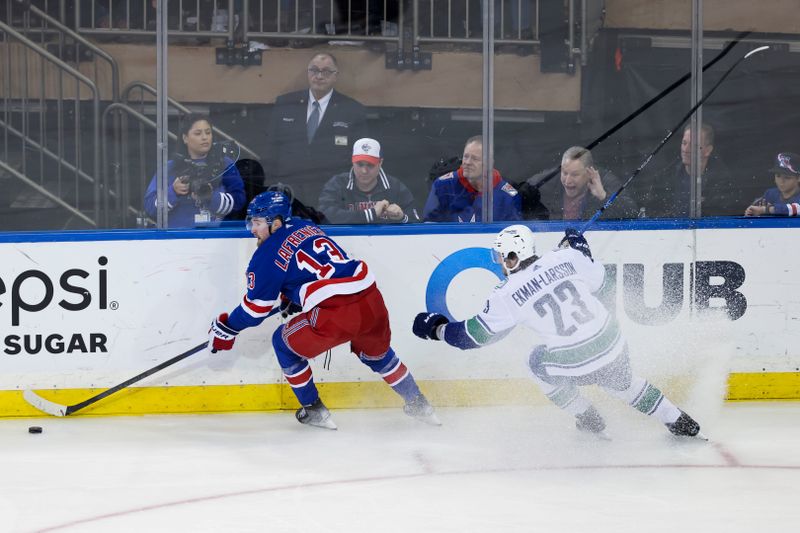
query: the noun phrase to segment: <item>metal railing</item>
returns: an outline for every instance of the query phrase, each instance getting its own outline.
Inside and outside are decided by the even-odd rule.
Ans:
[[[128,227],[128,213],[141,217],[141,198],[153,169],[145,167],[153,160],[147,157],[147,149],[152,140],[143,134],[131,145],[128,128],[131,117],[141,126],[155,130],[155,122],[145,115],[149,105],[155,103],[156,89],[143,82],[133,82],[120,94],[119,65],[112,56],[65,24],[64,2],[39,2],[42,8],[20,0],[13,0],[0,10],[0,20],[14,21],[14,27],[0,22],[2,62],[0,69],[0,171],[31,188],[34,195],[22,193],[32,205],[58,205],[91,227]],[[189,113],[190,109],[170,97],[167,104],[179,114]],[[255,159],[260,159],[255,151],[237,141],[244,153]],[[214,127],[215,134],[223,139],[236,141],[229,133]],[[141,176],[134,175],[133,160],[140,162]],[[110,101],[101,116],[100,100]],[[139,90],[138,104],[130,95]],[[111,81],[104,84],[98,83],[102,79]],[[109,92],[101,94],[101,86]],[[59,19],[52,14],[60,11]],[[78,4],[75,16],[81,12]],[[173,142],[178,137],[170,133]]]
[[[98,226],[100,218],[100,195],[101,191],[99,146],[100,132],[100,101],[98,88],[92,80],[9,25],[0,21],[0,34],[3,38],[2,54],[3,58],[0,74],[0,101],[2,105],[0,123],[0,151],[2,168],[54,203],[91,226]]]
[[[267,0],[179,0],[168,3],[168,23],[169,37],[202,38],[220,38],[232,42],[247,43],[252,39],[262,39],[312,43],[331,40],[370,41],[401,44],[407,40],[416,45],[423,43],[479,43],[482,38],[480,2],[472,0],[411,0],[390,2],[385,0]],[[150,0],[76,0],[75,26],[80,33],[120,37],[155,36],[155,8]],[[501,44],[532,45],[538,43],[539,29],[538,24],[539,0],[495,0],[496,43]]]
[[[156,12],[154,0],[75,0],[75,18],[78,31],[85,34],[128,36],[145,35],[156,35]],[[234,0],[171,0],[167,6],[168,30],[171,35],[206,38],[220,37],[233,41],[239,19],[234,7]]]
[[[157,90],[149,84],[139,81],[128,84],[121,94],[121,102],[135,109],[137,104],[139,107],[138,112],[144,112],[146,106],[154,105],[157,94]],[[259,154],[249,147],[238,141],[232,136],[220,128],[213,126],[213,132],[216,137],[221,137],[227,140],[236,142],[242,152],[247,154],[254,159],[260,159]],[[178,111],[183,114],[187,114],[191,113],[191,109],[170,97],[167,100],[170,108]],[[130,96],[135,90],[139,90],[139,98],[135,103]],[[145,94],[149,94],[153,98],[149,100],[143,99]]]

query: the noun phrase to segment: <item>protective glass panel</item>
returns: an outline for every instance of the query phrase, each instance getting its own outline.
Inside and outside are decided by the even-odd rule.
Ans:
[[[239,226],[249,200],[273,185],[287,190],[299,215],[321,223],[364,224],[486,220],[483,190],[492,190],[492,220],[590,219],[603,208],[598,219],[740,215],[774,212],[773,204],[792,205],[793,180],[785,178],[788,192],[766,199],[767,190],[778,187],[773,169],[778,154],[800,152],[791,142],[798,94],[795,32],[791,24],[792,1],[780,0],[769,11],[746,1],[563,0],[416,0],[408,2],[334,2],[318,0],[180,0],[164,5],[168,42],[168,147],[156,145],[156,48],[158,3],[154,0],[83,0],[72,3],[38,0],[31,3],[3,2],[0,8],[0,99],[0,177],[7,192],[0,201],[3,230],[158,227],[157,200],[167,207],[162,227]],[[172,161],[161,191],[154,179],[160,150]],[[198,198],[190,183],[206,178],[212,197]],[[480,143],[480,169],[471,163],[477,152],[466,141],[488,134]],[[210,139],[191,131],[198,118],[211,128]],[[743,55],[763,44],[771,49],[746,59]],[[694,144],[686,125],[702,129]],[[219,162],[211,159],[226,145],[228,150]],[[703,104],[692,121],[690,111],[701,99]],[[487,89],[494,109],[485,104]],[[566,153],[570,169],[561,169]]]

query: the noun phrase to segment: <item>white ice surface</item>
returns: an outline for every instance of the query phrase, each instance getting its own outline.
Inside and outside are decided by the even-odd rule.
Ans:
[[[602,405],[612,440],[606,443],[576,432],[568,415],[551,406],[438,409],[443,427],[430,427],[408,418],[399,409],[335,410],[338,432],[301,426],[290,412],[240,414],[46,418],[0,420],[0,532],[62,531],[67,532],[518,532],[712,532],[795,531],[800,521],[800,402],[727,404],[700,422],[712,442],[675,441],[658,422],[633,411]],[[45,431],[37,436],[26,431],[30,425],[41,425]]]

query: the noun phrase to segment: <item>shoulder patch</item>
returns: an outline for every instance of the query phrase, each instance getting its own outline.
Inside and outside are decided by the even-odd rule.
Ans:
[[[519,193],[518,192],[510,183],[504,183],[501,188],[501,190],[502,190],[511,196],[515,196]]]
[[[451,172],[443,175],[438,178],[437,177],[437,181],[441,180],[442,181],[450,180],[454,179],[454,173]]]

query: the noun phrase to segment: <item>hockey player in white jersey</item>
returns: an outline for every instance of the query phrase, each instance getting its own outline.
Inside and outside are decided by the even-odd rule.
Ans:
[[[605,276],[604,265],[594,261],[587,240],[577,230],[567,229],[558,250],[537,257],[533,232],[524,225],[512,225],[499,232],[493,244],[493,257],[502,267],[507,279],[492,291],[482,312],[463,322],[450,322],[443,314],[419,313],[413,323],[413,333],[424,339],[441,340],[461,349],[477,348],[490,342],[493,337],[522,323],[535,332],[541,343],[533,348],[528,361],[534,379],[548,398],[560,408],[575,416],[578,430],[604,435],[605,422],[591,402],[580,394],[579,386],[596,384],[643,413],[658,418],[673,435],[703,438],[699,424],[673,404],[660,390],[644,379],[632,374],[626,341],[616,320],[595,295],[602,289]]]

